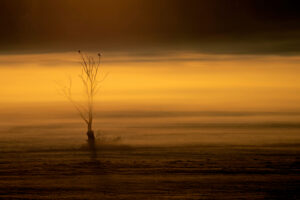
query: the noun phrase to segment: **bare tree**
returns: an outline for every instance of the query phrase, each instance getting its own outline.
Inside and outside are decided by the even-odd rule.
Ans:
[[[73,99],[71,90],[72,86],[72,80],[70,79],[69,85],[64,87],[62,91],[64,95],[74,106],[78,112],[81,118],[83,119],[87,126],[87,134],[89,143],[94,143],[95,137],[93,129],[94,109],[94,98],[97,93],[99,89],[100,83],[104,80],[105,76],[99,81],[99,72],[101,57],[100,53],[97,54],[97,58],[83,54],[80,50],[78,52],[81,57],[81,73],[79,76],[83,85],[84,90],[86,97],[86,104],[80,104]]]

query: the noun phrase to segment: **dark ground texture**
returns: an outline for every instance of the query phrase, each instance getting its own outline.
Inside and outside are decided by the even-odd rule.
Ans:
[[[300,149],[299,145],[282,145],[239,146],[225,145],[207,145],[167,147],[144,147],[120,146],[102,147],[95,153],[83,148],[73,149],[33,150],[2,152],[0,156],[0,199],[300,199],[300,182]]]

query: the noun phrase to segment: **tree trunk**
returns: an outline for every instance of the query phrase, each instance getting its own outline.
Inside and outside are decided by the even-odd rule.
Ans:
[[[88,123],[88,129],[87,134],[89,143],[90,142],[94,142],[95,140],[94,131],[92,129],[92,123]]]
[[[88,145],[90,150],[91,150],[93,157],[97,157],[96,146],[94,131],[92,129],[92,123],[90,123],[92,122],[88,123],[88,129],[87,133],[88,139]]]

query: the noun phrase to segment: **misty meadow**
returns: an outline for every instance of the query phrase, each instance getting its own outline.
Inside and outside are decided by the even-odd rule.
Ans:
[[[79,1],[38,0],[7,1],[0,1],[0,24],[3,28],[0,35],[0,199],[175,199],[299,199],[300,105],[299,9],[292,2],[235,0],[223,1],[189,1],[173,0],[155,1],[122,0]]]

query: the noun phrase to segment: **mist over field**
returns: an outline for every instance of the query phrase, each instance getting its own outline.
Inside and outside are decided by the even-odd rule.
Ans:
[[[119,138],[118,143],[125,145],[138,146],[151,146],[214,145],[277,145],[281,144],[286,145],[297,145],[299,142],[300,116],[300,112],[259,112],[249,111],[245,112],[239,111],[194,111],[154,110],[133,110],[105,111],[97,110],[97,116],[95,119],[95,126],[96,136],[110,138]],[[33,105],[19,114],[10,110],[11,113],[3,111],[5,117],[1,121],[1,151],[18,151],[34,149],[45,149],[49,148],[58,149],[67,149],[78,148],[85,144],[86,137],[84,133],[85,126],[71,108],[63,110],[70,105],[62,104],[49,110],[49,107],[45,108],[38,107],[38,112],[30,111],[36,109]],[[5,122],[9,117],[10,121]]]

